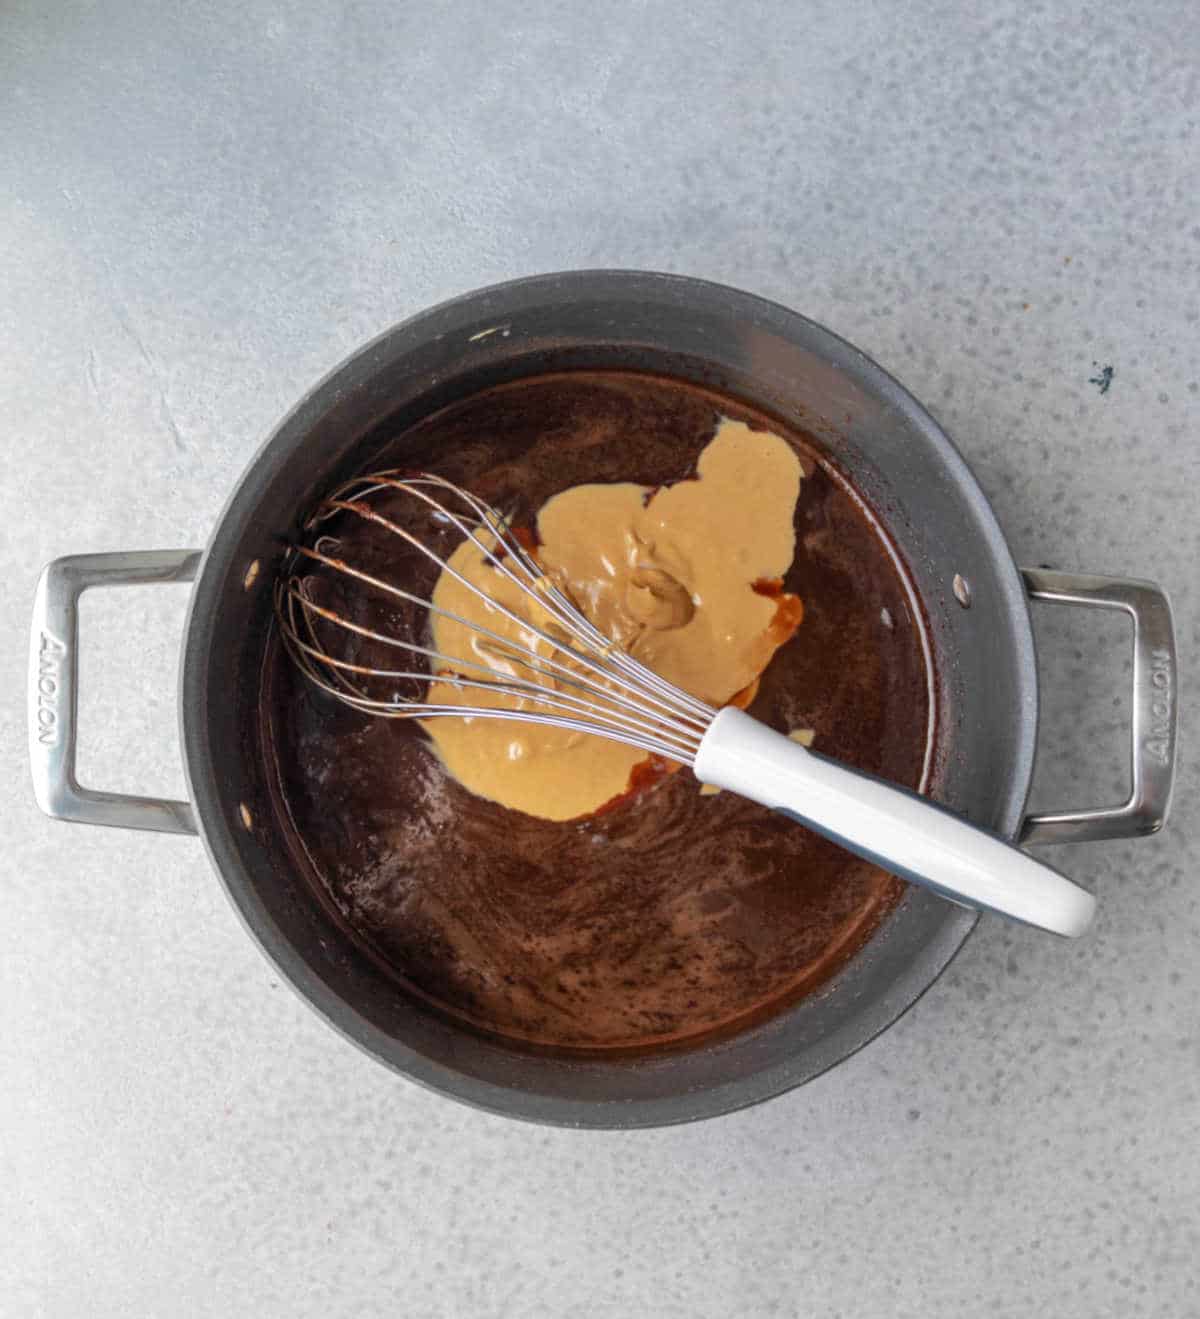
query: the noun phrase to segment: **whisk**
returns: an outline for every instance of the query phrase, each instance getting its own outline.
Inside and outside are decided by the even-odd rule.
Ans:
[[[394,719],[487,718],[540,724],[608,738],[692,768],[699,780],[765,804],[890,871],[969,908],[986,909],[1065,936],[1080,936],[1093,918],[1095,899],[1064,876],[1005,840],[906,790],[812,752],[733,706],[717,709],[660,677],[598,629],[577,607],[564,585],[548,576],[507,518],[472,493],[437,475],[395,469],[354,477],[323,498],[303,527],[304,538],[291,547],[276,587],[276,613],[284,645],[306,678],[338,701],[366,715]],[[505,617],[535,641],[530,647],[471,618],[448,611],[420,593],[343,558],[338,519],[361,518],[397,538],[400,557],[452,575],[487,607],[485,617]],[[531,607],[518,613],[461,574],[429,541],[445,534],[472,542],[493,569],[519,590]],[[507,673],[479,660],[441,654],[425,641],[430,613],[462,625],[482,637],[482,653],[503,658]],[[431,683],[463,693],[505,697],[509,705],[441,703],[431,697]],[[385,623],[352,607],[359,589],[395,607]],[[390,511],[398,499],[436,530],[436,537],[405,527]],[[320,600],[312,573],[323,570],[342,588],[334,600]],[[417,628],[396,625],[404,615],[419,620]],[[373,661],[395,653],[395,668]]]

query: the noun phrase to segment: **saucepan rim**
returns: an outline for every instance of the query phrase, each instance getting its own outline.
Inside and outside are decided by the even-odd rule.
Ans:
[[[1015,838],[1023,817],[1037,738],[1037,678],[1033,636],[1024,586],[994,513],[969,468],[941,427],[901,384],[858,349],[814,321],[766,299],[703,280],[650,272],[605,270],[535,276],[471,292],[422,312],[391,328],[351,355],[313,386],[267,437],[235,486],[219,516],[192,591],[181,654],[180,731],[184,766],[199,831],[213,866],[248,931],[286,980],[340,1033],[406,1077],[456,1099],[497,1113],[555,1125],[623,1128],[679,1123],[744,1108],[798,1085],[848,1057],[897,1020],[933,984],[974,928],[978,913],[945,904],[945,918],[914,964],[895,980],[881,1006],[848,1047],[844,1039],[823,1057],[772,1069],[692,1094],[620,1102],[570,1099],[506,1086],[444,1066],[386,1034],[324,982],[282,932],[243,871],[236,828],[219,795],[222,749],[211,744],[207,674],[215,621],[227,591],[235,589],[245,570],[235,557],[240,537],[263,491],[302,447],[314,423],[337,398],[370,382],[403,345],[446,334],[493,316],[498,324],[528,307],[575,298],[665,300],[676,306],[712,308],[801,341],[919,429],[938,453],[947,480],[971,506],[986,554],[991,558],[1013,626],[1011,658],[1021,693],[1022,726],[1014,731],[1007,796],[997,811],[1003,833]]]

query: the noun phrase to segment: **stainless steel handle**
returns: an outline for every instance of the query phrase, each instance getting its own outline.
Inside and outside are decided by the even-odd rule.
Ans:
[[[189,802],[112,793],[81,787],[76,778],[78,651],[78,598],[89,587],[192,581],[202,556],[198,550],[124,552],[71,556],[53,561],[44,569],[36,591],[31,638],[29,680],[29,745],[35,796],[41,809],[55,818],[76,822],[193,835],[197,830]]]
[[[1157,832],[1167,819],[1174,781],[1177,723],[1177,672],[1174,630],[1169,602],[1161,588],[1145,581],[1026,568],[1023,572],[1030,599],[1058,604],[1124,611],[1133,623],[1133,690],[1131,744],[1132,791],[1126,803],[1109,808],[1034,815],[1026,818],[1020,838],[1023,843],[1069,843],[1148,835]]]

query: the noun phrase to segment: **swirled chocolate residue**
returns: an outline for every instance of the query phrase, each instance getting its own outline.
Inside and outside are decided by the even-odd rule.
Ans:
[[[288,814],[331,899],[357,934],[395,971],[399,992],[413,992],[440,1010],[497,1035],[568,1049],[632,1048],[689,1041],[773,1012],[824,981],[869,937],[900,889],[897,881],[783,818],[729,793],[705,796],[689,771],[672,774],[589,819],[560,823],[534,818],[474,796],[446,774],[414,724],[361,717],[308,685],[277,650],[267,660],[263,706]],[[470,488],[496,506],[527,520],[554,493],[585,482],[631,481],[654,487],[687,477],[722,414],[783,434],[799,453],[805,475],[796,512],[797,556],[781,588],[804,600],[804,626],[775,656],[761,682],[750,711],[781,730],[814,729],[816,749],[911,787],[920,781],[932,721],[922,627],[895,559],[852,493],[810,442],[727,398],[662,378],[614,373],[572,373],[539,377],[484,392],[421,423],[372,456],[372,465],[428,468]],[[392,578],[407,569],[376,527],[346,526],[341,553]]]

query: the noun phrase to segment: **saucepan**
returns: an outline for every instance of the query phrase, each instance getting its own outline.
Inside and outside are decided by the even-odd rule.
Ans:
[[[699,280],[649,273],[593,270],[535,277],[469,293],[393,327],[341,364],[302,399],[259,450],[222,511],[207,548],[72,556],[49,564],[38,587],[30,650],[30,748],[37,799],[45,811],[67,821],[200,835],[229,898],[278,972],[334,1027],[394,1071],[444,1094],[501,1114],[576,1127],[638,1127],[704,1118],[755,1103],[809,1080],[855,1051],[892,1023],[932,984],[972,931],[979,914],[911,886],[865,945],[828,984],[768,1021],[691,1049],[627,1058],[555,1056],[475,1033],[408,998],[331,916],[292,862],[278,823],[254,714],[272,618],[272,585],[286,545],[315,497],[361,465],[384,437],[479,389],[546,371],[613,368],[654,371],[723,391],[811,434],[881,519],[906,563],[928,618],[935,660],[942,754],[932,793],[944,805],[1014,841],[1061,844],[1152,834],[1165,820],[1173,778],[1176,714],[1175,652],[1170,607],[1162,591],[1148,581],[1016,567],[984,493],[944,431],[903,387],[853,346],[802,315],[745,293]],[[76,780],[77,603],[88,587],[194,580],[182,644],[179,723],[189,801],[162,800],[87,789]],[[1029,601],[1122,612],[1132,624],[1132,793],[1113,807],[1033,815],[1025,813],[1038,735],[1038,684]]]

